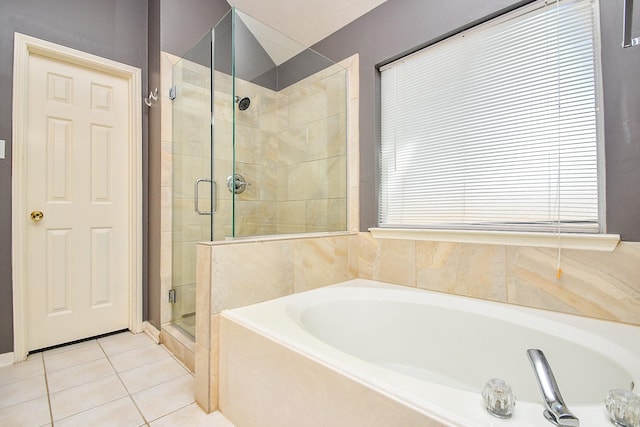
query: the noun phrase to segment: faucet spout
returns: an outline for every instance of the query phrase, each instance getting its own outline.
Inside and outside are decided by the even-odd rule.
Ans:
[[[546,409],[544,413],[545,418],[556,426],[567,427],[579,427],[579,419],[571,413],[565,404],[551,369],[543,352],[538,349],[528,349],[527,352],[529,359],[533,368],[545,402]]]

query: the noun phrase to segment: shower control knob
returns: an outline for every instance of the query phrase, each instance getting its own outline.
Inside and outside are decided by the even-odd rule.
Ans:
[[[226,184],[229,191],[235,194],[239,194],[245,191],[246,187],[251,184],[245,180],[243,176],[239,174],[235,174],[234,176],[229,176],[226,180]]]

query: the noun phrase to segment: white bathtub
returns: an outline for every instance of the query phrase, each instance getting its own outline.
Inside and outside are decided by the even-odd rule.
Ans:
[[[356,382],[424,416],[426,425],[469,426],[551,426],[543,417],[542,398],[526,353],[527,348],[538,348],[544,351],[569,409],[580,419],[582,427],[609,426],[603,401],[609,389],[630,388],[632,383],[640,385],[640,328],[631,326],[402,287],[361,279],[351,281],[242,308],[223,312],[223,321],[235,323]],[[511,420],[501,420],[489,415],[484,408],[480,392],[486,379],[498,377],[510,383],[517,397],[517,403]],[[227,372],[225,353],[221,355],[221,404],[223,412],[232,397],[224,396],[226,390],[233,390],[233,376]],[[262,420],[263,425],[296,425],[285,421],[282,412],[276,420]],[[329,412],[316,424],[324,425],[332,419]],[[298,420],[300,426],[313,425],[311,421]],[[260,354],[257,344],[253,350],[241,351]],[[253,369],[265,369],[261,361]],[[273,384],[277,379],[271,378],[264,383]],[[333,420],[331,425],[341,425],[339,420]],[[241,394],[253,393],[244,389]]]

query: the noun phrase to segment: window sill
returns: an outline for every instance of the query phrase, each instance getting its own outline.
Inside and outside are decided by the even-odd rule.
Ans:
[[[620,236],[616,234],[582,234],[562,233],[558,234],[550,233],[518,232],[459,230],[415,229],[381,228],[370,228],[369,230],[374,238],[385,239],[397,239],[452,242],[459,243],[488,244],[499,245],[555,248],[589,250],[610,252],[614,250],[620,240]]]

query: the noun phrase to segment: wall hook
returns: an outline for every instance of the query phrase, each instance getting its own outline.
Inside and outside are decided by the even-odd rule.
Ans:
[[[148,107],[152,107],[158,100],[158,88],[153,89],[155,90],[149,92],[149,96],[143,100]]]

